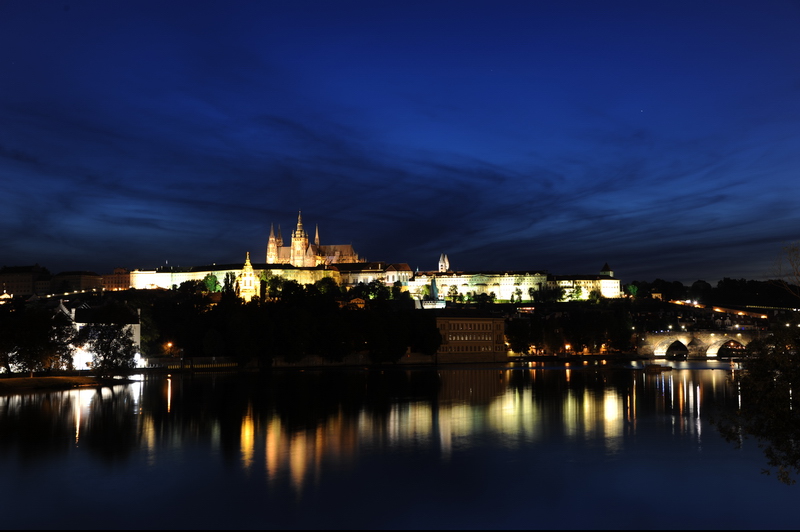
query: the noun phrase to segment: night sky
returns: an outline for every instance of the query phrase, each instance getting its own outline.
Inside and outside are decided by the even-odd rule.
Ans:
[[[437,269],[440,254],[447,253],[452,270],[545,270],[555,274],[595,274],[607,262],[622,281],[768,279],[784,245],[800,238],[800,4],[796,1],[401,1],[91,1],[61,2],[0,0],[0,266],[43,265],[51,271],[131,269],[243,262],[248,250],[254,262],[263,262],[271,222],[288,238],[300,212],[311,236],[318,225],[322,244],[350,244],[369,261],[406,262],[414,269]]]

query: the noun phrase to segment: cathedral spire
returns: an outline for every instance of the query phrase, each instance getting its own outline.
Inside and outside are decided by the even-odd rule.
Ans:
[[[315,237],[314,242],[315,246],[319,247],[320,243],[319,236],[318,224],[316,224],[315,227]]]
[[[443,252],[440,256],[439,263],[439,272],[445,272],[449,271],[449,261],[447,257]]]
[[[309,235],[304,231],[302,223],[302,216],[301,211],[298,211],[298,217],[297,226],[295,230],[292,234],[290,257],[290,264],[297,267],[301,267],[305,266],[306,260],[305,258],[306,252],[309,247]]]

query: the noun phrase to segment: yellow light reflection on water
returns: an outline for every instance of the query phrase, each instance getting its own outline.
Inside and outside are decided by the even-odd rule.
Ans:
[[[240,431],[241,453],[243,469],[247,470],[250,469],[253,463],[255,440],[255,427],[252,412],[252,405],[248,405],[247,411],[243,419]]]
[[[290,476],[292,480],[292,485],[298,492],[302,491],[305,476],[309,463],[307,439],[305,432],[301,431],[297,431],[291,437],[291,441],[289,451],[289,462]]]
[[[603,411],[604,415],[604,420],[607,425],[620,419],[621,405],[622,402],[619,396],[615,390],[606,390],[604,398],[604,407]]]

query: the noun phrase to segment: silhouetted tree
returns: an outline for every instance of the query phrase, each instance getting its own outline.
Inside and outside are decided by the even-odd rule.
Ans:
[[[767,475],[775,471],[779,480],[787,484],[795,484],[795,477],[800,471],[800,395],[796,392],[800,377],[800,360],[798,354],[800,343],[796,327],[775,329],[771,335],[751,342],[746,348],[746,355],[742,363],[743,371],[736,373],[734,377],[741,392],[740,406],[736,411],[723,413],[715,422],[722,435],[739,447],[747,437],[756,439],[763,450],[771,469],[763,470]]]
[[[106,376],[125,373],[135,367],[136,346],[133,340],[132,334],[127,324],[119,323],[94,323],[84,327],[78,334],[78,340],[92,355],[92,371],[101,376]]]
[[[62,313],[36,306],[2,308],[0,315],[0,364],[7,372],[18,371],[28,372],[57,370],[72,368],[72,363],[74,330],[70,320]]]
[[[530,348],[533,343],[532,336],[531,320],[527,317],[510,319],[506,322],[505,329],[505,334],[511,350],[516,353],[527,354]]]

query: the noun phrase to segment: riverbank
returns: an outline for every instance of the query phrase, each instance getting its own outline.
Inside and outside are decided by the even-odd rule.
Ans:
[[[116,384],[124,384],[126,380],[102,378],[91,376],[35,376],[33,377],[20,377],[0,378],[0,394],[6,395],[31,391],[64,390],[85,387],[89,387],[108,386]]]

